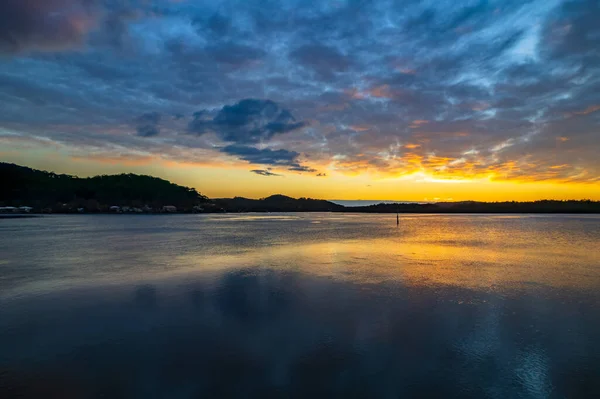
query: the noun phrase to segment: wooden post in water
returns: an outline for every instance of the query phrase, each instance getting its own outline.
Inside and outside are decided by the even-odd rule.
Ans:
[[[399,212],[397,212],[397,226],[399,226]]]

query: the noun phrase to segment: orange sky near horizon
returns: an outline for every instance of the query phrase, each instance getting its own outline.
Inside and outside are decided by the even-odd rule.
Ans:
[[[417,201],[463,201],[467,200],[486,201],[528,201],[544,199],[583,199],[600,200],[600,183],[584,183],[545,181],[524,181],[514,180],[506,181],[483,178],[470,179],[466,176],[457,175],[452,179],[442,179],[420,172],[404,175],[361,173],[350,175],[338,171],[326,170],[326,177],[303,174],[289,174],[270,177],[249,173],[247,164],[224,164],[202,165],[160,160],[152,158],[144,159],[134,162],[97,160],[71,157],[59,152],[39,148],[26,153],[6,151],[0,153],[2,161],[40,169],[86,177],[101,174],[132,173],[150,175],[166,179],[178,184],[196,188],[200,192],[212,198],[240,196],[251,198],[260,198],[275,194],[282,194],[294,197],[303,197],[344,200],[394,200]]]

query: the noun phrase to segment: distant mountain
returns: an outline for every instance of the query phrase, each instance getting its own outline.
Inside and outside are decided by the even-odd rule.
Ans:
[[[277,194],[261,199],[251,199],[240,197],[236,197],[229,199],[218,199],[214,201],[217,206],[231,212],[322,212],[345,211],[345,207],[329,201],[306,198],[295,199],[281,194]]]
[[[194,206],[199,206],[208,202],[208,198],[200,194],[194,189],[177,185],[165,180],[150,176],[130,174],[106,175],[84,178],[33,169],[8,163],[0,163],[0,204],[7,206],[30,206],[37,210],[48,208],[56,212],[61,211],[65,212],[80,209],[87,211],[108,211],[111,206],[128,207],[134,207],[158,210],[165,206],[173,206],[181,210],[192,210]]]
[[[371,213],[485,213],[600,213],[600,201],[582,200],[539,200],[541,201],[521,202],[510,201],[508,202],[478,202],[474,201],[454,202],[446,202],[423,204],[414,203],[410,204],[405,203],[397,204],[380,204],[368,206],[347,208],[352,212]]]
[[[332,199],[331,202],[347,207],[362,207],[381,204],[394,204],[398,203],[403,204],[411,204],[415,203],[417,204],[430,203],[433,201],[416,201],[394,200],[342,200]]]

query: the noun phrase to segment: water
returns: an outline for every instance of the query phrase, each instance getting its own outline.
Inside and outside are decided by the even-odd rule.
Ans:
[[[30,219],[0,220],[0,397],[123,398],[325,397],[400,398],[408,397],[461,398],[600,398],[600,217],[581,215],[401,215],[399,228],[393,215],[323,214],[270,214],[266,215],[58,216]]]

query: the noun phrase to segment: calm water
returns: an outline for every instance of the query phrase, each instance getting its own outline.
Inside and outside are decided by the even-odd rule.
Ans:
[[[55,216],[32,219],[0,220],[0,397],[120,398],[335,397],[390,398],[423,397],[446,398],[599,398],[600,390],[600,216],[406,215],[396,228],[395,215],[271,214],[267,215]]]

